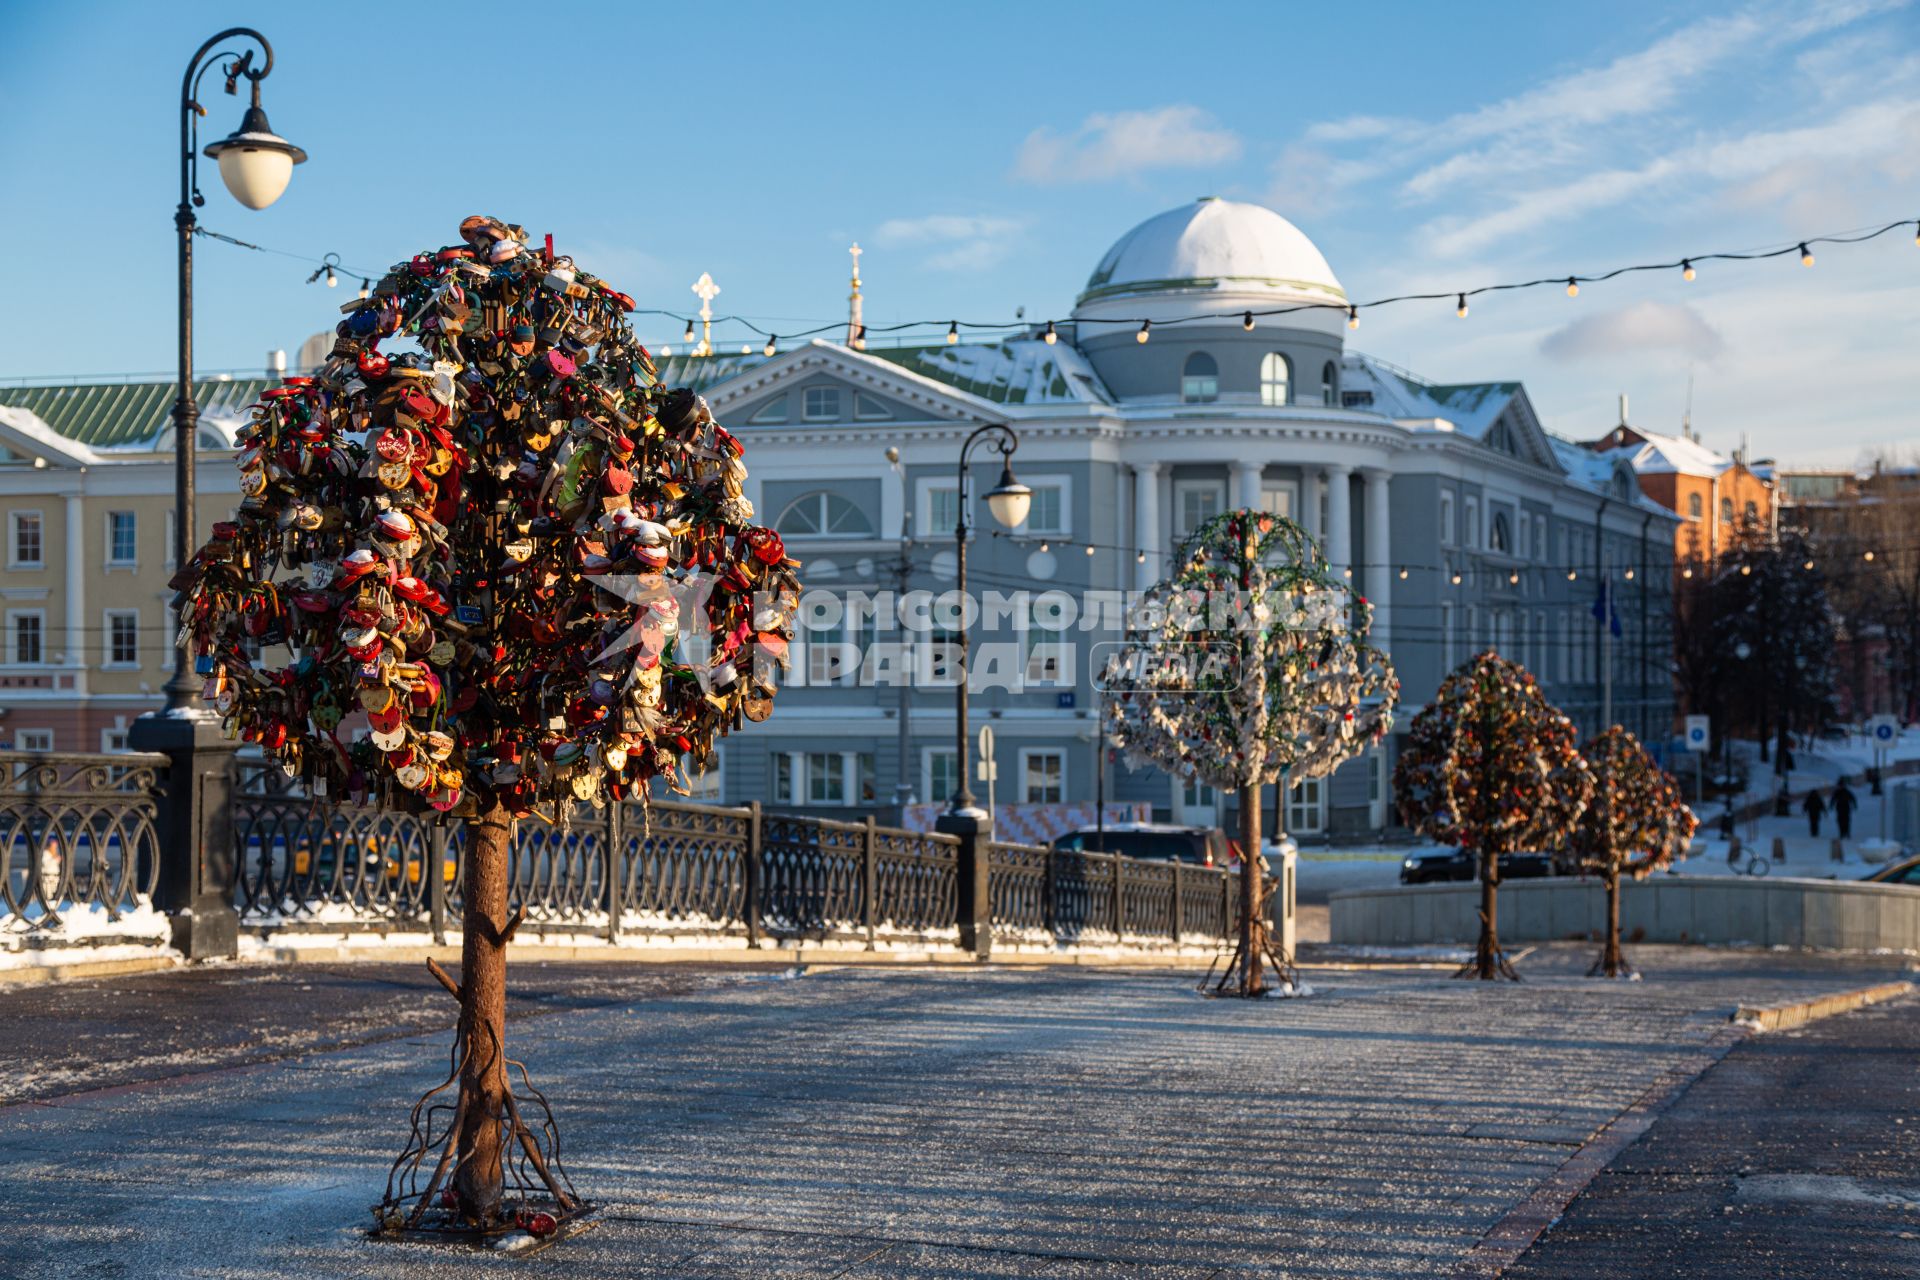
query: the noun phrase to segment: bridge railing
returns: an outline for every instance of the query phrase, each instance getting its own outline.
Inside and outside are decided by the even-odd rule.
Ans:
[[[0,947],[8,950],[64,939],[117,943],[134,934],[164,935],[164,922],[154,916],[151,904],[161,865],[154,821],[170,758],[162,754],[133,753],[78,754],[0,751]]]

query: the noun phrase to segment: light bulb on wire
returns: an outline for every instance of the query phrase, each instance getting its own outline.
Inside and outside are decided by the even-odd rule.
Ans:
[[[768,357],[772,357],[776,352],[777,336],[769,334],[763,349],[763,354]]]
[[[1578,576],[1577,571],[1570,569],[1567,574],[1567,581],[1576,581]]]
[[[369,298],[371,293],[370,284],[370,280],[362,277],[357,297],[362,300]]]
[[[1249,310],[1243,313],[1242,322],[1243,331],[1251,332],[1255,327],[1253,313]]]
[[[1457,304],[1456,313],[1459,318],[1466,318],[1469,313],[1469,308],[1466,300],[1465,293],[1460,293],[1457,298]]]
[[[695,334],[694,323],[690,318],[686,324],[683,334],[682,341],[686,343],[693,343]]]
[[[1863,554],[1863,559],[1868,562],[1872,562],[1875,558],[1875,554],[1873,550],[1868,550]]]
[[[1740,571],[1741,576],[1751,576],[1752,568],[1751,564],[1741,564]]]
[[[1814,567],[1814,561],[1808,558],[1803,565],[1803,569],[1807,571],[1812,571]]]
[[[856,331],[851,344],[856,351],[865,351],[867,343],[866,339],[867,327],[861,324]]]
[[[1143,564],[1146,562],[1146,554],[1144,550],[1137,552],[1136,559],[1136,563]]]
[[[1142,321],[1141,326],[1136,335],[1136,341],[1141,344],[1145,344],[1149,341],[1150,333],[1151,319]]]
[[[1683,259],[1681,264],[1683,280],[1689,282],[1693,281],[1696,277],[1696,273],[1695,269],[1689,260]]]
[[[1398,577],[1402,580],[1407,580],[1409,576],[1409,570],[1403,567],[1399,571]]]
[[[1803,242],[1798,246],[1800,251],[1800,259],[1803,266],[1808,267],[1813,267],[1815,260],[1814,255],[1806,243]]]
[[[1360,324],[1357,307],[1350,305],[1348,309],[1348,326],[1350,330],[1357,330]]]
[[[1088,557],[1092,557],[1095,553],[1096,548],[1092,545],[1085,546],[1085,553]]]
[[[1579,287],[1577,281],[1574,277],[1569,277],[1567,281],[1566,291],[1568,297],[1576,297],[1579,292]]]
[[[945,341],[950,345],[958,343],[959,337],[957,321],[951,321],[949,327]]]
[[[1057,342],[1057,335],[1054,322],[1048,321],[1043,336],[1043,342],[1048,345],[1055,345]]]
[[[1631,581],[1635,579],[1635,570],[1630,567],[1625,570],[1624,576],[1626,580]]]

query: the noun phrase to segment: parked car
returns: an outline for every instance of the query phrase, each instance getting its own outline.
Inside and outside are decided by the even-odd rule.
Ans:
[[[1409,856],[1402,862],[1400,883],[1411,885],[1431,883],[1472,881],[1478,876],[1478,859],[1476,854],[1459,848]],[[1521,852],[1503,855],[1500,861],[1500,875],[1503,880],[1546,877],[1554,874],[1551,856],[1541,853]]]
[[[1152,823],[1114,823],[1103,828],[1082,828],[1063,834],[1052,841],[1051,847],[1059,851],[1102,851],[1150,861],[1179,862],[1187,865],[1224,867],[1235,860],[1235,850],[1221,828]]]
[[[1861,882],[1869,882],[1920,886],[1920,855],[1892,861],[1859,878]]]

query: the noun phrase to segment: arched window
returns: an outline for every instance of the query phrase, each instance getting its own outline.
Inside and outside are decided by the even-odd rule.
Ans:
[[[783,536],[830,536],[848,538],[874,537],[875,527],[867,512],[845,497],[826,491],[814,491],[792,501],[775,522],[775,529]]]
[[[1275,352],[1265,355],[1261,367],[1261,404],[1272,406],[1280,406],[1292,403],[1289,388],[1291,378],[1291,366],[1287,357],[1280,353]]]
[[[1511,549],[1511,532],[1508,518],[1504,513],[1496,512],[1493,516],[1489,532],[1489,546],[1492,551],[1503,553],[1509,553]]]
[[[1744,503],[1744,518],[1749,525],[1757,524],[1759,518],[1756,503],[1750,500]]]
[[[1731,525],[1734,519],[1733,501],[1729,498],[1721,498],[1720,503],[1720,518],[1721,522]]]
[[[1184,367],[1181,386],[1181,398],[1184,403],[1210,403],[1218,398],[1218,367],[1214,357],[1204,352],[1194,352],[1187,357]]]
[[[1703,503],[1701,495],[1695,493],[1688,496],[1688,513],[1689,517],[1696,520],[1701,518],[1703,514]]]
[[[1333,362],[1329,361],[1323,364],[1321,390],[1322,405],[1333,406],[1338,403],[1337,369]]]

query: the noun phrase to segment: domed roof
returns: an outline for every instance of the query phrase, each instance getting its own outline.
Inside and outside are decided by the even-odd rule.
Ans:
[[[1255,204],[1204,197],[1146,220],[1124,235],[1102,256],[1075,307],[1117,298],[1153,294],[1205,292],[1345,304],[1345,294],[1320,251],[1297,227],[1270,209]]]

